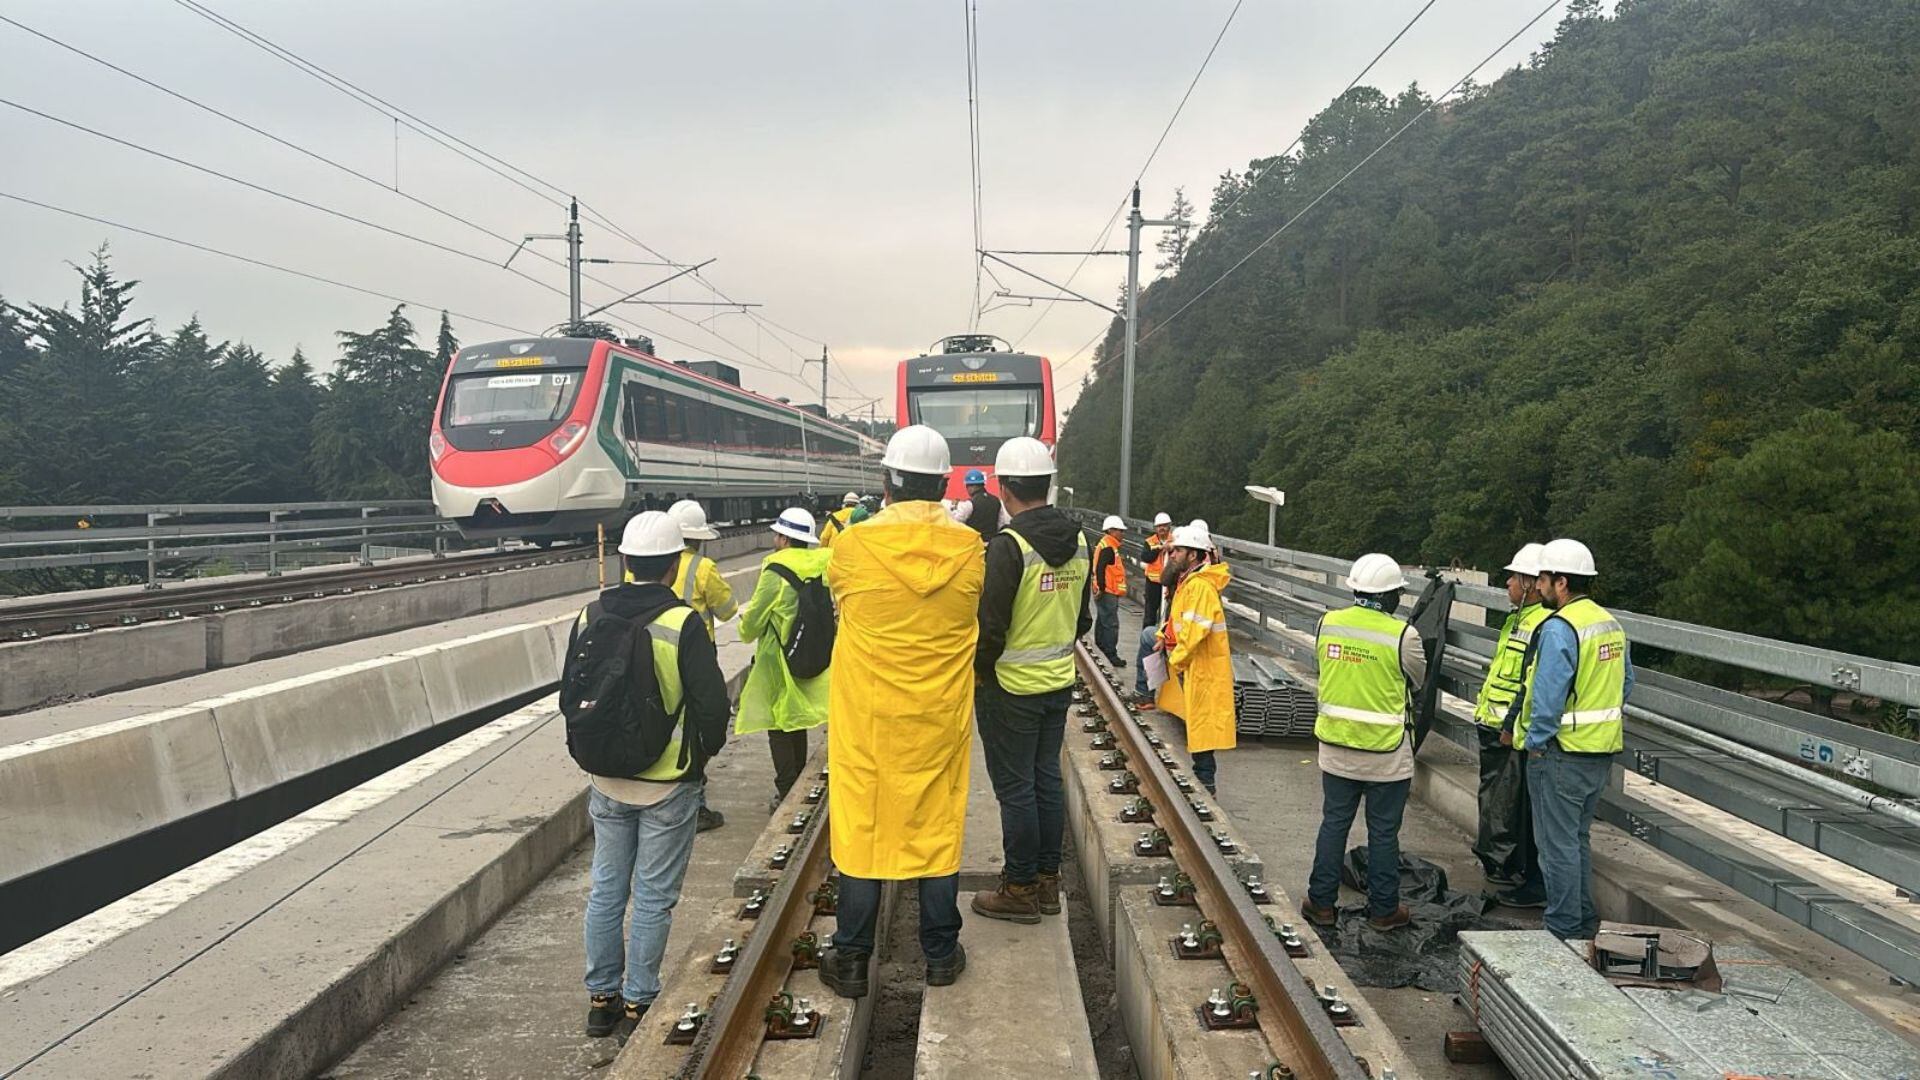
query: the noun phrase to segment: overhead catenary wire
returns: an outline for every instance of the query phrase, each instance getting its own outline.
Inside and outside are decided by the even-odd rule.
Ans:
[[[981,313],[981,302],[983,258],[980,253],[985,247],[983,232],[983,207],[978,65],[977,0],[962,0],[965,23],[970,166],[971,170],[970,196],[972,215],[972,259],[974,271],[973,295],[968,326],[970,331],[977,330]]]

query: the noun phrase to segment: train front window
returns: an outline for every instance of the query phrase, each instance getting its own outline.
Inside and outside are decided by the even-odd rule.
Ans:
[[[455,376],[450,387],[444,421],[449,427],[532,422],[558,423],[570,411],[585,373],[576,370],[504,374],[481,373]]]
[[[909,402],[913,422],[928,425],[949,439],[999,439],[1037,435],[1039,431],[1041,393],[1039,387],[941,388],[910,391]]]

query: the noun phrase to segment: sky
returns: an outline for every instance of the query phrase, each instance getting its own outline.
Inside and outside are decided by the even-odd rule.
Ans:
[[[564,244],[541,239],[501,268],[523,233],[565,231],[557,190],[573,194],[652,252],[590,219],[583,226],[586,256],[625,261],[588,267],[584,307],[593,308],[675,272],[632,260],[713,261],[700,276],[757,315],[700,306],[615,306],[601,317],[653,338],[665,358],[722,358],[762,393],[818,400],[820,346],[830,348],[834,411],[889,414],[895,362],[969,326],[974,284],[964,0],[828,2],[503,0],[5,0],[0,14],[362,174],[357,178],[0,21],[0,191],[405,299],[425,339],[443,308],[466,343],[537,333],[567,316]],[[1203,209],[1218,175],[1283,148],[1428,0],[1244,0],[1228,25],[1233,0],[977,0],[982,226],[988,249],[1074,249],[1125,245],[1124,224],[1100,236],[1224,26],[1228,29],[1141,183],[1146,216],[1163,216],[1177,186]],[[120,275],[140,280],[136,310],[168,332],[196,314],[215,338],[247,342],[279,361],[299,347],[324,370],[337,355],[336,331],[380,326],[393,302],[0,198],[0,296],[13,303],[76,300],[74,267],[106,241]],[[1383,89],[1444,90],[1541,10],[1544,0],[1438,0],[1365,81]],[[1108,313],[1086,304],[1012,304],[987,312],[979,325],[1062,367],[1061,406],[1069,405]],[[255,47],[192,9],[196,6],[232,21],[550,185],[509,182]],[[345,220],[21,111],[21,105],[418,239]],[[1124,278],[1124,258],[1092,258],[1072,287],[1109,302]],[[1550,14],[1481,71],[1482,83],[1521,62],[1554,32]],[[649,299],[716,302],[717,295],[690,276],[649,291]],[[1015,258],[1055,281],[1074,271],[1075,258]],[[1046,286],[998,271],[1013,291],[1047,294]]]

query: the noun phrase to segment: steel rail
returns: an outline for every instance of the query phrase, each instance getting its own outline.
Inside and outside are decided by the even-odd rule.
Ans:
[[[1139,794],[1155,807],[1154,825],[1167,833],[1174,858],[1193,881],[1199,912],[1221,929],[1223,955],[1233,972],[1254,991],[1259,1026],[1276,1058],[1305,1080],[1365,1080],[1366,1074],[1322,1008],[1315,993],[1293,963],[1194,810],[1120,698],[1095,665],[1085,643],[1075,643],[1075,658],[1082,677],[1139,782]]]
[[[735,1080],[750,1075],[766,1033],[765,1009],[785,984],[793,968],[792,943],[805,930],[814,916],[810,895],[825,879],[829,864],[828,801],[825,797],[816,805],[782,875],[726,979],[681,1068],[673,1075],[680,1080]]]

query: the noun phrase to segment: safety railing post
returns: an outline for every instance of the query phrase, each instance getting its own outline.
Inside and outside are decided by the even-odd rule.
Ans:
[[[157,590],[161,588],[157,578],[157,555],[156,540],[151,535],[146,539],[147,570],[145,590]],[[148,527],[150,531],[156,526],[162,515],[154,513],[150,513],[146,515]]]
[[[363,524],[360,531],[361,541],[359,557],[360,566],[371,566],[373,562],[371,555],[371,538],[370,529],[368,523],[376,508],[362,507],[360,513]]]
[[[272,510],[268,513],[267,556],[267,577],[277,577],[281,575],[277,560],[277,527],[284,511]]]
[[[446,555],[446,533],[443,526],[436,525],[433,534],[433,548],[432,557],[436,559],[444,559]]]

